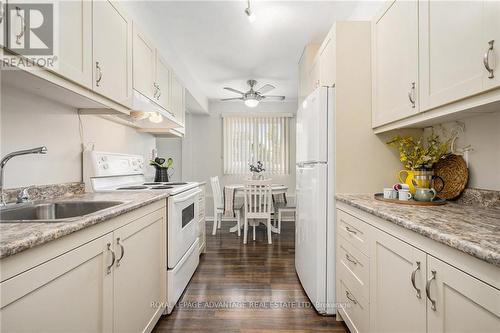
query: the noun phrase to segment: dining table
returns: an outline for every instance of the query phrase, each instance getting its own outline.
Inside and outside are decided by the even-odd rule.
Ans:
[[[284,185],[280,184],[273,184],[272,183],[271,188],[272,195],[286,194],[288,187]],[[236,196],[242,197],[244,194],[244,185],[242,184],[232,184],[224,186],[227,188],[233,188]],[[230,228],[230,232],[236,232],[238,229],[238,224],[236,224],[236,225]],[[271,231],[275,233],[279,232],[278,228],[271,226]],[[241,227],[243,227],[243,224],[241,224]]]

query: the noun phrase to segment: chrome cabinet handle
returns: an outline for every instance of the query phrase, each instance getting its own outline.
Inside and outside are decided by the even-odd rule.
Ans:
[[[96,82],[96,86],[100,86],[100,82],[102,79],[103,74],[102,72],[102,68],[99,63],[100,62],[96,61],[96,76],[97,74]]]
[[[350,257],[348,253],[347,252],[345,256],[346,258],[346,259],[356,265],[357,265],[358,262]]]
[[[120,262],[123,258],[124,254],[125,254],[124,247],[120,242],[120,238],[118,236],[117,241],[117,245],[119,245],[121,250],[121,254],[119,258],[118,258],[116,262],[116,266],[118,267],[120,266]]]
[[[153,82],[154,92],[153,96],[156,100],[156,96],[158,91],[156,83],[157,82]]]
[[[436,277],[436,272],[437,271],[433,270],[431,272],[432,275],[428,280],[426,284],[426,295],[428,299],[431,303],[431,309],[434,311],[436,311],[436,301],[431,298],[430,293],[430,285],[433,279],[434,280]]]
[[[115,262],[116,256],[115,257],[115,253],[111,248],[111,243],[107,243],[107,250],[111,252],[112,256],[112,261],[110,265],[108,266],[107,267],[107,274],[109,274],[111,273],[111,269],[113,266]]]
[[[159,101],[161,94],[161,89],[159,83],[157,87],[158,89],[158,94],[157,98]]]
[[[24,35],[26,28],[24,17],[20,14],[20,8],[18,7],[16,7],[16,16],[20,18],[21,24],[21,30],[19,34],[16,34],[16,43],[17,45],[21,45],[20,39],[24,36]]]
[[[411,104],[412,104],[412,108],[414,108],[416,107],[415,92],[416,83],[414,82],[411,83],[411,88],[409,94],[408,92],[408,97]]]
[[[349,291],[346,290],[346,296],[349,300],[355,304],[357,304],[357,302],[353,297],[352,299],[350,295],[351,295]]]
[[[483,62],[484,66],[489,73],[488,79],[489,78],[491,79],[494,78],[494,69],[495,64],[493,65],[493,69],[491,66],[490,68],[489,59],[490,53],[493,53],[494,51],[494,40],[491,40],[488,42],[489,46],[488,50],[486,52],[483,57]]]
[[[420,289],[416,287],[415,278],[417,271],[420,270],[420,261],[416,261],[417,266],[413,271],[411,275],[411,282],[413,287],[416,291],[416,296],[419,300],[421,297],[421,291]]]
[[[349,232],[355,234],[356,234],[358,233],[354,230],[350,228],[348,227],[350,226],[345,226],[345,229]]]

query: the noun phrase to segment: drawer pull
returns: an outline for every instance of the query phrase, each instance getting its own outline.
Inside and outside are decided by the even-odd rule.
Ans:
[[[345,229],[349,232],[355,234],[357,234],[357,232],[349,227],[350,226],[345,226]]]
[[[118,258],[116,262],[116,266],[119,267],[120,265],[121,260],[122,260],[125,253],[124,247],[121,242],[120,244],[120,239],[118,236],[117,241],[117,245],[119,245],[121,249],[121,254],[119,258]]]
[[[408,97],[411,104],[412,104],[412,108],[414,108],[416,107],[415,90],[416,86],[415,82],[412,82],[411,85],[410,92],[408,93]]]
[[[107,250],[111,252],[112,257],[112,261],[110,265],[108,266],[107,267],[107,274],[109,274],[111,273],[111,269],[113,266],[115,262],[116,256],[115,257],[115,253],[111,248],[111,243],[107,243]]]
[[[347,252],[345,255],[346,259],[356,265],[358,263],[357,260],[351,258]]]
[[[431,271],[432,275],[428,280],[426,284],[426,295],[428,299],[431,303],[431,309],[434,311],[436,311],[436,301],[431,298],[430,293],[430,285],[433,279],[434,280],[436,277],[436,272],[437,271],[433,270]]]
[[[485,54],[484,53],[483,62],[484,66],[488,72],[489,74],[488,78],[491,79],[495,78],[494,77],[494,68],[490,67],[489,60],[490,53],[493,53],[494,51],[494,40],[488,41],[489,47]]]
[[[416,296],[419,300],[421,297],[421,291],[418,287],[417,289],[415,281],[416,272],[420,270],[420,261],[416,261],[417,266],[413,271],[411,275],[411,282],[413,287],[416,291]]]
[[[351,298],[351,296],[350,292],[346,290],[346,296],[353,304],[357,304],[357,301],[353,298]]]

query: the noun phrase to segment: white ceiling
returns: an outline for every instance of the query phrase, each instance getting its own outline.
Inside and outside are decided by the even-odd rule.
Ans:
[[[257,87],[269,83],[278,87],[270,93],[283,95],[292,100],[297,98],[298,61],[304,45],[312,41],[320,42],[334,21],[369,16],[380,7],[378,3],[370,2],[340,1],[252,1],[252,9],[258,19],[251,24],[243,12],[246,7],[246,1],[141,1],[138,5],[148,12],[148,25],[156,27],[156,32],[166,39],[178,58],[181,60],[200,89],[210,99],[216,99],[237,96],[223,90],[223,86],[230,86],[243,91],[247,90],[246,80],[252,78],[258,81]]]

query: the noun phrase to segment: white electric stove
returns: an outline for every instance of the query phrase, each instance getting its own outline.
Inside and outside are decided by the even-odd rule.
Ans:
[[[144,158],[139,155],[134,155],[92,151],[86,151],[83,155],[83,162],[84,180],[87,192],[132,191],[163,191],[168,193],[167,204],[167,286],[167,299],[168,303],[165,312],[170,314],[195,271],[199,263],[198,229],[197,218],[199,214],[198,197],[202,192],[197,182],[154,182],[148,181],[144,173]]]

